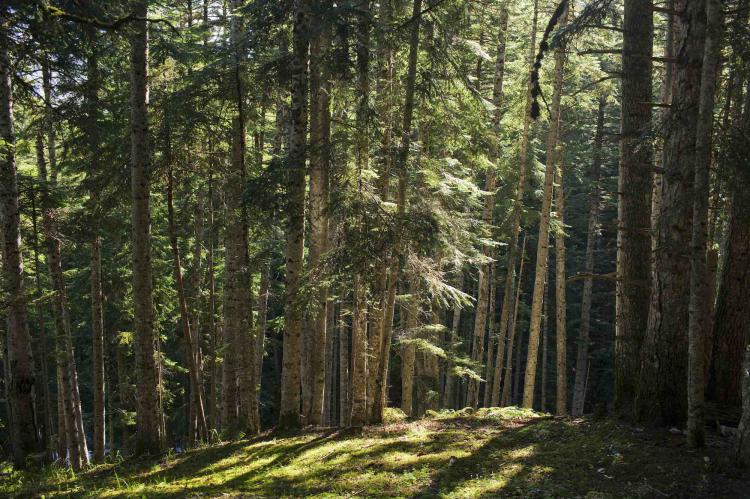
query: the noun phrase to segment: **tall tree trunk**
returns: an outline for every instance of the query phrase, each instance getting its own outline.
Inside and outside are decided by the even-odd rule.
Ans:
[[[350,400],[349,396],[350,392],[350,357],[349,338],[346,333],[347,329],[339,320],[336,327],[339,339],[339,426],[348,426],[351,414],[350,409]]]
[[[686,13],[678,21],[681,31],[675,75],[674,98],[667,117],[668,128],[665,144],[665,157],[661,213],[658,224],[654,274],[647,334],[643,347],[637,408],[640,418],[658,421],[667,425],[683,424],[687,416],[688,338],[685,326],[689,321],[689,309],[685,294],[690,285],[690,244],[692,225],[692,194],[695,170],[696,124],[698,120],[702,66],[705,36],[705,0],[682,0],[676,6],[677,10]]]
[[[653,147],[646,138],[651,122],[653,27],[652,0],[626,0],[624,6],[622,65],[622,97],[620,159],[618,190],[618,208],[615,361],[614,366],[615,388],[615,409],[622,413],[630,413],[634,402],[640,364],[639,354],[647,326],[650,288],[650,268],[643,263],[650,260],[651,252],[650,223]]]
[[[498,332],[501,338],[505,336],[511,337],[513,333],[510,324],[514,307],[513,298],[514,294],[516,261],[518,254],[518,243],[521,226],[521,216],[523,208],[523,199],[526,188],[527,169],[529,162],[529,149],[532,132],[530,111],[532,102],[531,87],[531,82],[529,78],[524,96],[525,100],[523,120],[523,132],[520,147],[519,170],[518,180],[514,194],[513,211],[511,217],[511,232],[508,248],[506,268],[506,280],[504,286],[504,293]],[[535,59],[538,15],[538,0],[534,0],[529,51],[527,56],[528,72],[532,71]],[[509,345],[508,350],[509,362],[513,351]],[[494,363],[498,366],[503,365],[500,358]],[[506,398],[506,387],[504,385],[502,399]],[[510,390],[510,380],[508,380],[507,389]],[[506,374],[511,373],[508,368]],[[508,391],[507,398],[511,397]]]
[[[497,264],[493,260],[490,270],[491,279],[490,286],[490,292],[488,310],[488,334],[487,363],[485,371],[486,380],[484,385],[483,402],[483,407],[490,407],[492,389],[494,382],[493,376],[494,372],[495,349],[499,343],[496,337],[496,303],[497,299],[496,295],[498,286],[497,269]]]
[[[442,407],[451,409],[455,407],[455,396],[457,389],[457,378],[452,372],[454,365],[450,359],[447,359],[445,369],[445,384],[443,394]],[[452,325],[449,331],[446,332],[447,341],[450,348],[460,337],[461,308],[460,304],[456,304],[453,309]],[[459,269],[459,273],[458,282],[456,286],[458,290],[463,290],[464,284],[464,277],[463,270]]]
[[[64,400],[66,408],[66,425],[71,456],[71,463],[74,468],[87,465],[89,460],[84,430],[76,365],[66,288],[62,267],[61,244],[55,218],[55,210],[49,188],[56,188],[56,142],[52,106],[52,85],[50,72],[46,61],[42,64],[43,88],[46,104],[44,125],[49,159],[49,178],[44,153],[44,143],[41,133],[37,135],[37,165],[41,188],[41,199],[43,214],[43,225],[47,249],[47,259],[53,290],[56,292],[52,301],[58,341],[58,361],[62,363],[63,374]]]
[[[556,311],[556,415],[561,416],[567,414],[567,387],[568,383],[567,372],[567,328],[566,271],[565,267],[566,257],[564,222],[564,211],[563,162],[562,158],[558,157],[557,185],[555,191],[555,209],[557,217],[558,229],[555,235],[556,283],[555,299]]]
[[[135,331],[136,385],[138,395],[136,399],[136,454],[158,453],[162,450],[163,436],[161,429],[161,410],[159,392],[159,370],[155,353],[156,339],[154,324],[154,316],[151,247],[150,185],[149,176],[151,161],[148,116],[149,93],[148,80],[148,51],[147,0],[138,0],[133,6],[133,13],[138,19],[132,22],[133,32],[131,39],[131,178],[133,249],[133,288]]]
[[[408,173],[408,159],[411,141],[411,131],[414,108],[414,100],[420,33],[420,20],[422,9],[422,0],[413,0],[412,16],[415,20],[410,27],[408,60],[402,121],[401,126],[401,139],[395,163],[398,175],[397,210],[400,220],[404,217],[407,207]],[[401,238],[397,236],[397,240],[393,242],[394,254],[391,259],[388,281],[385,293],[385,311],[383,321],[383,332],[381,336],[380,361],[377,386],[381,390],[376,401],[377,407],[375,421],[382,421],[382,413],[386,406],[387,390],[387,379],[389,363],[396,291],[404,254]]]
[[[491,282],[490,269],[490,260],[492,252],[492,246],[486,245],[482,248],[484,256],[487,260],[479,266],[478,293],[472,344],[472,360],[480,365],[484,359],[485,334]],[[492,214],[495,200],[496,174],[495,169],[491,167],[487,170],[484,190],[488,193],[484,202],[482,218],[483,222],[489,226],[492,224]],[[468,382],[466,405],[477,409],[479,401],[479,395],[480,381],[472,377]]]
[[[220,419],[221,411],[219,407],[219,378],[221,369],[217,358],[221,342],[219,330],[216,323],[216,297],[214,252],[215,238],[213,177],[209,172],[208,189],[208,198],[209,208],[208,223],[209,227],[208,232],[207,270],[208,276],[208,319],[209,339],[211,347],[210,364],[209,408],[210,428],[215,431],[222,426]]]
[[[380,148],[380,160],[378,164],[379,184],[379,194],[383,202],[388,201],[390,193],[390,177],[393,164],[393,143],[392,145],[394,94],[393,88],[394,54],[391,34],[383,27],[391,24],[392,10],[391,0],[381,0],[379,12],[378,49],[379,74],[376,93],[378,114],[381,118],[382,138]],[[371,374],[368,378],[367,394],[368,418],[370,423],[381,423],[383,408],[385,401],[381,395],[388,390],[382,385],[387,383],[387,372],[385,377],[381,376],[383,365],[389,361],[381,357],[386,325],[386,317],[391,310],[388,292],[389,265],[385,256],[377,263],[375,284],[372,291],[376,301],[369,315],[370,321],[369,326],[371,355],[369,365]]]
[[[308,75],[307,71],[309,42],[308,38],[310,10],[309,0],[295,0],[294,5],[293,48],[291,67],[291,119],[292,127],[289,145],[287,183],[287,214],[288,218],[286,260],[285,320],[283,343],[284,347],[279,424],[281,428],[294,428],[300,426],[300,393],[303,320],[300,291],[303,260],[305,208],[305,164],[307,145],[307,105]]]
[[[689,316],[688,417],[688,441],[692,447],[703,447],[705,439],[705,344],[708,330],[710,326],[710,304],[707,261],[708,209],[710,190],[710,169],[712,154],[713,117],[717,76],[719,66],[722,37],[723,12],[720,0],[707,0],[705,5],[706,25],[704,52],[701,73],[698,119],[696,129],[691,246],[691,258]]]
[[[26,456],[39,450],[40,441],[36,426],[34,363],[32,353],[32,340],[28,328],[23,285],[23,265],[21,248],[17,174],[15,159],[15,138],[13,116],[13,102],[11,80],[11,65],[8,51],[9,43],[3,31],[0,35],[0,152],[0,217],[2,221],[2,284],[4,295],[10,299],[6,309],[7,325],[7,356],[5,360],[6,370],[6,390],[9,408],[10,436],[14,465],[21,467],[25,466]],[[0,12],[7,14],[5,7]]]
[[[560,103],[562,90],[565,56],[564,49],[560,47],[555,50],[555,62],[553,90],[550,123],[548,132],[544,191],[541,210],[538,237],[536,265],[532,302],[527,360],[524,387],[523,406],[529,408],[533,407],[537,366],[539,351],[540,327],[546,271],[548,260],[550,219],[555,171],[559,155],[559,141]],[[567,23],[568,10],[567,6],[559,23],[562,27]]]
[[[233,51],[233,98],[235,109],[232,125],[232,140],[231,169],[227,177],[225,194],[226,204],[226,269],[224,291],[224,316],[225,370],[223,390],[223,412],[222,417],[224,426],[231,433],[242,431],[252,434],[259,432],[259,416],[253,380],[255,343],[252,331],[252,316],[250,312],[251,280],[247,242],[248,230],[243,195],[246,172],[245,158],[246,154],[246,122],[244,70],[245,66],[244,28],[240,11],[241,4],[240,0],[233,0],[231,6],[233,13],[231,23],[231,36]]]
[[[358,7],[361,11],[357,26],[356,52],[357,56],[357,85],[356,135],[355,139],[356,175],[360,196],[362,195],[362,172],[369,168],[369,111],[368,107],[370,88],[369,66],[370,62],[369,50],[370,40],[369,0],[361,0]],[[354,278],[354,313],[352,327],[352,386],[351,425],[357,427],[367,423],[367,387],[369,347],[367,333],[367,311],[366,290],[358,271]]]
[[[527,236],[525,233],[521,249],[521,256],[519,265],[518,278],[515,282],[515,288],[510,291],[513,295],[513,300],[508,302],[513,305],[513,312],[510,316],[510,321],[508,327],[508,335],[507,348],[508,354],[505,360],[505,371],[503,375],[503,381],[502,394],[500,400],[500,405],[506,406],[511,404],[512,396],[516,393],[511,389],[519,383],[513,383],[513,368],[512,364],[515,339],[517,335],[517,319],[522,283],[524,265],[526,253],[526,240]],[[520,357],[520,338],[516,350],[516,357]],[[516,373],[521,361],[517,359],[516,366]]]
[[[710,374],[709,395],[713,401],[738,407],[743,403],[742,390],[743,347],[748,342],[747,325],[750,321],[750,304],[747,299],[747,283],[750,278],[750,212],[747,208],[750,204],[750,177],[745,166],[745,154],[744,137],[750,136],[750,81],[745,91],[744,110],[740,121],[733,127],[736,131],[729,146],[734,175],[734,181],[729,219],[714,321],[713,348],[713,359]]]
[[[548,356],[549,330],[549,288],[550,282],[549,277],[546,277],[542,311],[542,322],[541,326],[542,332],[542,347],[541,362],[540,399],[540,410],[545,413],[547,406],[548,378],[547,379]],[[548,274],[550,272],[544,271]]]
[[[589,178],[591,185],[584,271],[585,274],[581,301],[581,319],[578,338],[574,388],[571,410],[572,416],[581,416],[584,410],[586,395],[586,376],[588,371],[589,359],[590,331],[594,265],[594,252],[598,236],[599,214],[601,199],[601,194],[599,182],[601,170],[603,134],[606,98],[602,96],[599,100],[597,115],[597,121],[592,154],[592,163]]]
[[[508,12],[507,3],[502,3],[498,21],[498,34],[493,85],[493,104],[495,108],[493,115],[493,125],[495,136],[492,143],[494,160],[498,162],[501,156],[500,125],[503,114],[502,108],[504,101],[503,89],[505,70],[506,46],[508,22]],[[505,329],[502,324],[502,317],[499,330],[495,330],[494,319],[494,311],[491,315],[492,328],[497,337],[497,346],[494,360],[488,360],[488,365],[492,363],[492,371],[488,373],[485,394],[485,406],[499,406],[500,386],[503,362],[505,353],[507,333],[507,311]],[[492,355],[491,349],[487,354]],[[492,304],[494,309],[494,298]],[[494,286],[495,291],[498,286]]]
[[[330,118],[330,107],[327,87],[328,73],[326,57],[328,53],[329,37],[327,28],[322,28],[321,33],[312,39],[310,49],[310,168],[309,191],[310,227],[309,266],[319,282],[323,281],[322,257],[327,250],[328,242],[328,201],[330,128],[323,126]],[[315,310],[312,314],[307,330],[310,337],[310,364],[311,376],[308,381],[311,385],[311,411],[306,415],[308,424],[320,425],[322,421],[326,376],[326,349],[328,293],[327,287],[321,283],[315,298]],[[317,22],[324,22],[322,17],[317,16]]]
[[[96,464],[103,463],[105,450],[105,418],[104,329],[102,283],[101,238],[99,231],[98,217],[94,214],[92,218],[93,232],[90,243],[91,247],[90,267],[92,339],[92,381],[93,403],[93,459]],[[96,174],[95,166],[100,154],[98,136],[98,105],[99,73],[95,34],[92,29],[87,32],[89,42],[88,71],[86,88],[87,120],[86,136],[89,147],[90,176],[95,178]],[[90,197],[95,213],[99,210],[98,188],[94,187],[90,189]]]

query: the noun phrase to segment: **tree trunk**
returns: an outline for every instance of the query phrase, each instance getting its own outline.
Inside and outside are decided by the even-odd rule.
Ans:
[[[352,322],[352,336],[351,355],[352,359],[351,380],[351,402],[349,422],[349,426],[360,427],[366,423],[366,407],[367,395],[366,391],[368,370],[367,339],[367,305],[365,291],[359,275],[355,275],[354,279],[353,294],[354,306]]]
[[[281,428],[295,428],[300,426],[300,394],[303,317],[300,299],[301,276],[303,263],[305,206],[305,167],[306,149],[308,76],[307,71],[309,42],[308,38],[310,9],[309,0],[294,0],[293,52],[291,66],[291,121],[292,125],[287,166],[287,211],[288,215],[286,262],[285,321],[283,344],[284,347],[279,424]]]
[[[103,463],[105,450],[105,390],[104,357],[104,331],[102,285],[101,239],[98,221],[98,217],[94,214],[92,218],[93,226],[93,233],[91,237],[90,277],[91,285],[92,355],[92,381],[93,403],[93,461],[98,464]],[[100,155],[98,140],[98,99],[99,79],[98,60],[96,50],[96,39],[93,30],[88,30],[89,49],[87,85],[86,83],[87,125],[86,133],[91,163],[90,176],[96,176],[95,165]],[[99,210],[98,190],[93,187],[90,191],[90,196],[95,214]]]
[[[393,86],[394,63],[391,33],[381,27],[378,31],[379,36],[377,40],[379,71],[376,93],[378,114],[381,118],[380,126],[382,135],[380,147],[380,160],[378,164],[379,183],[378,188],[381,201],[385,202],[389,200],[390,190],[390,177],[393,160],[392,139],[394,97]],[[388,270],[386,255],[377,263],[375,284],[371,290],[376,302],[369,313],[370,355],[369,369],[372,374],[368,378],[367,394],[368,418],[370,423],[381,423],[383,401],[380,395],[384,390],[381,385],[388,380],[380,377],[382,365],[387,359],[381,359],[383,337],[388,306]],[[380,2],[379,25],[383,27],[390,25],[392,12],[391,0],[384,0]]]
[[[750,321],[750,304],[747,299],[747,283],[750,278],[750,212],[747,208],[750,204],[750,175],[745,167],[743,137],[750,136],[750,82],[745,92],[744,112],[729,147],[733,156],[734,184],[732,190],[732,200],[729,219],[714,321],[713,346],[713,359],[710,374],[709,394],[711,399],[717,402],[738,407],[743,403],[741,385],[743,364],[742,351],[748,341],[747,326]]]
[[[542,336],[541,373],[540,394],[541,398],[540,405],[540,410],[545,413],[547,406],[547,394],[548,390],[547,377],[548,355],[549,331],[549,278],[548,276],[545,285],[542,312]]]
[[[151,160],[149,140],[148,107],[148,48],[147,1],[139,0],[134,5],[133,13],[138,19],[132,22],[133,32],[131,39],[131,173],[133,251],[133,287],[135,330],[136,384],[138,395],[136,399],[136,454],[160,453],[164,436],[161,431],[161,409],[158,390],[159,384],[159,371],[155,354],[156,338],[154,327],[154,316],[151,247],[150,183],[149,178]]]
[[[13,118],[13,102],[11,82],[11,65],[8,50],[9,44],[4,34],[0,33],[0,152],[0,218],[2,222],[2,284],[4,295],[10,300],[5,313],[7,320],[7,356],[5,360],[6,367],[6,390],[9,409],[10,437],[14,464],[19,467],[25,467],[26,456],[39,450],[40,442],[36,426],[34,363],[32,353],[32,340],[28,329],[23,284],[23,265],[20,238],[20,219],[18,203],[18,188],[15,155],[15,138]],[[0,12],[8,14],[3,7]]]
[[[511,289],[511,293],[514,295],[513,300],[508,302],[513,304],[513,313],[510,317],[511,321],[508,326],[508,335],[507,350],[508,354],[505,360],[505,372],[503,376],[503,380],[502,395],[500,401],[500,406],[506,406],[511,404],[512,396],[516,394],[512,389],[513,385],[517,387],[518,383],[513,384],[513,368],[512,364],[515,339],[517,335],[517,320],[526,251],[526,240],[527,236],[525,233],[521,249],[521,255],[519,267],[518,278],[515,283],[515,290]],[[519,343],[516,349],[516,357],[520,357],[520,338]],[[516,374],[521,361],[517,359],[516,366]],[[508,269],[512,271],[515,269]]]
[[[622,97],[620,159],[618,190],[618,208],[615,361],[614,366],[615,388],[615,409],[622,413],[629,413],[633,407],[640,365],[639,355],[647,324],[650,287],[650,269],[644,262],[650,261],[651,251],[650,222],[653,148],[646,136],[651,125],[653,32],[652,0],[626,0],[624,6],[622,65]]]
[[[499,342],[496,336],[496,295],[498,284],[496,263],[493,260],[490,270],[491,279],[488,312],[488,334],[487,363],[485,371],[485,383],[482,403],[484,407],[490,407],[492,389],[494,382],[493,376],[494,372],[495,348],[499,346]]]
[[[510,323],[514,307],[513,300],[513,291],[516,277],[514,273],[518,256],[518,237],[521,231],[521,214],[523,210],[523,197],[526,190],[526,173],[529,163],[529,145],[531,141],[531,82],[530,78],[526,85],[523,121],[523,133],[521,139],[518,180],[514,194],[513,205],[513,212],[511,216],[511,224],[510,241],[508,245],[508,260],[505,267],[505,283],[503,295],[503,304],[500,314],[500,324],[498,328],[498,333],[501,337],[513,335]],[[536,41],[537,21],[539,14],[539,0],[534,0],[534,12],[532,18],[528,57],[527,62],[530,73],[533,68],[536,51]],[[508,359],[510,359],[513,350],[508,346]],[[506,396],[506,388],[503,386],[503,400]],[[503,363],[496,360],[494,365],[499,366]],[[510,390],[510,380],[508,380],[507,389]],[[509,390],[507,396],[511,396]],[[509,368],[507,374],[511,373]]]
[[[546,268],[548,261],[550,219],[555,171],[559,155],[559,142],[560,102],[562,90],[565,56],[564,49],[560,47],[555,50],[555,62],[553,90],[550,123],[547,142],[547,154],[542,206],[540,216],[537,250],[535,277],[532,299],[531,317],[523,400],[523,407],[533,408],[537,365],[539,353],[540,326]],[[559,22],[560,26],[565,26],[568,15],[567,6]]]
[[[47,260],[53,289],[55,293],[52,301],[56,328],[58,362],[61,362],[64,401],[66,412],[66,425],[71,463],[74,469],[89,464],[88,451],[85,438],[75,357],[66,288],[62,267],[61,244],[55,219],[55,210],[49,188],[56,188],[56,141],[51,107],[52,93],[50,73],[46,61],[42,64],[43,88],[46,104],[44,125],[46,133],[49,158],[49,176],[44,154],[44,144],[41,132],[37,136],[36,147],[38,172],[41,188],[40,194],[43,214],[43,225],[47,250]]]
[[[319,35],[313,38],[310,49],[310,91],[311,95],[310,124],[310,169],[309,190],[310,228],[309,265],[312,274],[318,276],[318,282],[323,281],[322,257],[328,249],[328,201],[330,128],[323,126],[330,118],[330,107],[327,87],[328,73],[326,57],[329,44],[328,30],[324,28]],[[312,314],[307,331],[310,336],[311,404],[311,411],[306,415],[308,424],[321,425],[322,419],[326,377],[326,324],[328,301],[328,291],[326,285],[320,285],[315,298],[315,310]],[[322,19],[318,16],[317,21],[323,23]]]
[[[211,347],[210,366],[209,408],[210,426],[211,430],[217,430],[222,427],[220,419],[221,411],[219,407],[219,387],[220,365],[217,359],[219,348],[222,343],[216,321],[216,290],[215,279],[214,248],[215,242],[213,177],[209,172],[208,189],[208,198],[209,208],[208,223],[209,227],[208,232],[207,270],[208,276],[208,316],[209,339]]]
[[[750,466],[750,342],[745,347],[744,361],[741,384],[742,388],[742,414],[738,429],[735,445],[736,459],[739,465],[744,466]]]
[[[417,291],[416,287],[413,283],[410,287],[410,294],[404,332],[406,342],[402,343],[401,348],[401,357],[402,362],[401,369],[402,393],[401,408],[408,418],[414,415],[413,409],[414,375],[416,353],[414,343],[407,341],[414,338],[415,331],[418,325],[419,302],[416,295]]]
[[[588,371],[589,359],[590,331],[594,265],[594,251],[598,237],[599,215],[601,196],[599,181],[601,172],[602,150],[606,98],[602,96],[599,99],[596,130],[594,138],[592,163],[589,178],[591,186],[584,272],[586,276],[584,280],[581,302],[581,318],[578,341],[573,399],[571,409],[571,413],[573,417],[581,416],[584,411],[586,395],[586,375]]]
[[[401,139],[395,164],[398,175],[397,212],[400,218],[404,217],[407,207],[408,173],[408,159],[411,141],[411,131],[414,108],[414,100],[420,32],[420,23],[422,0],[413,0],[412,16],[416,21],[411,23],[410,31],[408,60],[403,111],[403,120],[401,126]],[[385,310],[383,320],[383,332],[381,336],[380,360],[377,384],[379,391],[376,397],[375,421],[381,421],[387,398],[387,380],[395,304],[396,289],[402,263],[403,253],[402,243],[397,235],[393,245],[395,255],[391,255],[391,261],[387,286],[385,292]]]
[[[557,217],[558,229],[555,235],[556,281],[555,299],[556,311],[556,414],[561,417],[567,413],[567,387],[568,383],[567,372],[567,330],[566,271],[565,267],[566,257],[564,222],[564,209],[563,162],[562,158],[558,158],[557,186],[555,190],[555,209]]]
[[[698,120],[702,66],[705,32],[705,2],[700,0],[681,0],[675,8],[686,14],[677,21],[682,27],[675,74],[675,89],[673,101],[667,117],[668,128],[666,140],[661,213],[657,230],[654,272],[647,335],[642,351],[642,360],[637,407],[639,417],[669,425],[679,425],[685,422],[687,413],[688,341],[686,326],[689,321],[689,306],[684,294],[690,287],[690,251],[692,223],[692,194],[695,168],[696,124]]]
[[[693,197],[693,221],[691,239],[691,258],[689,316],[688,417],[688,441],[692,447],[703,447],[705,439],[705,343],[710,322],[710,304],[707,261],[708,207],[710,191],[710,169],[712,153],[713,116],[716,86],[722,40],[723,11],[719,0],[708,0],[705,5],[706,13],[706,26],[704,52],[701,73],[698,120],[696,126],[696,134]]]

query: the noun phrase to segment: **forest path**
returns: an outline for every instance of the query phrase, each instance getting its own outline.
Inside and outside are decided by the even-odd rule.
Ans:
[[[661,430],[647,431],[611,421],[569,420],[515,408],[482,409],[475,415],[463,411],[437,414],[415,421],[396,421],[381,427],[368,427],[360,432],[311,430],[293,434],[267,433],[254,439],[202,448],[152,461],[134,460],[100,466],[76,476],[60,469],[47,471],[44,475],[15,473],[0,480],[0,495],[14,497],[409,497],[443,497],[458,498],[481,497],[750,497],[750,475],[729,465],[728,442],[718,437],[711,439],[707,448],[699,453],[688,450],[684,436]]]

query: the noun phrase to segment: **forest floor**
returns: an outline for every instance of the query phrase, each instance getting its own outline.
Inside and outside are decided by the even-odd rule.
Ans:
[[[729,465],[729,440],[711,435],[706,449],[696,452],[687,448],[685,436],[663,430],[647,430],[608,420],[564,419],[516,408],[482,409],[476,414],[444,412],[417,421],[402,421],[392,412],[393,423],[358,431],[310,430],[298,433],[267,433],[253,439],[210,446],[153,460],[133,459],[98,466],[77,475],[58,467],[35,473],[9,472],[0,477],[0,497],[352,497],[453,497],[574,497],[597,498],[622,497],[750,497],[750,475]]]

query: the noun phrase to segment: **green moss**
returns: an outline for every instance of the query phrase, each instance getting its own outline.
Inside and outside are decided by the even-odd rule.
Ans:
[[[487,497],[653,497],[657,495],[696,496],[710,483],[711,492],[739,498],[749,485],[715,448],[704,453],[689,453],[675,445],[684,445],[683,437],[663,432],[638,432],[615,423],[557,419],[520,408],[482,409],[472,416],[460,411],[442,411],[429,418],[407,423],[399,410],[389,410],[391,423],[380,427],[366,427],[359,432],[329,431],[266,434],[255,439],[202,448],[149,461],[131,460],[98,466],[76,475],[61,467],[50,467],[42,473],[21,473],[10,469],[0,482],[0,497],[213,497],[217,496],[304,497],[433,497],[456,498]],[[714,465],[706,467],[705,454]]]

